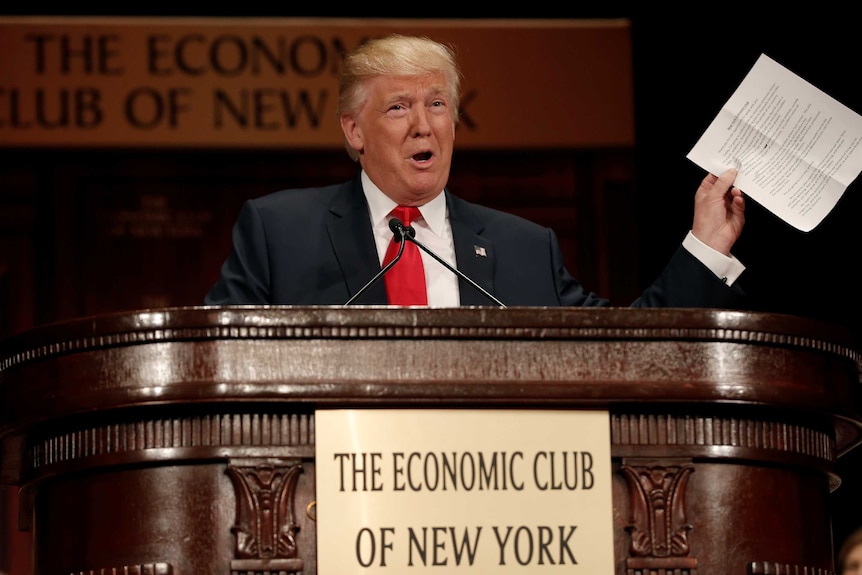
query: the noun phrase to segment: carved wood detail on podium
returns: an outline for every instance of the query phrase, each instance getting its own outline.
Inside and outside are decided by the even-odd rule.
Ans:
[[[743,448],[792,453],[832,461],[836,455],[835,440],[829,433],[809,426],[783,421],[771,421],[767,419],[749,419],[731,416],[672,414],[668,413],[636,414],[611,414],[611,432],[612,444],[616,446],[630,445],[634,446],[667,445]]]
[[[763,562],[753,562],[748,565],[746,575],[837,575],[834,571],[826,569],[807,567],[762,561]]]
[[[689,536],[692,526],[686,515],[685,503],[688,478],[694,470],[693,462],[683,459],[668,459],[649,462],[639,460],[636,465],[624,459],[620,469],[627,482],[630,504],[630,519],[625,529],[631,536],[629,551],[630,555],[626,560],[627,572],[632,575],[673,573],[686,574],[697,567],[697,559],[690,556]]]
[[[167,575],[173,575],[174,571],[172,565],[165,563],[153,563],[155,564],[137,565],[129,565],[127,566],[72,572],[68,575]]]
[[[801,318],[764,314],[765,319],[773,318],[799,330],[793,333],[762,331],[748,327],[687,325],[680,320],[672,327],[653,324],[615,327],[613,321],[588,325],[551,325],[542,317],[542,325],[516,324],[485,325],[475,322],[471,323],[414,325],[402,319],[404,313],[415,313],[415,310],[385,310],[392,320],[373,321],[385,317],[374,309],[352,308],[358,320],[354,324],[325,323],[334,312],[325,306],[292,309],[286,305],[283,311],[294,312],[292,324],[220,325],[215,323],[204,326],[127,326],[122,315],[93,316],[108,324],[116,318],[118,332],[80,335],[73,329],[53,335],[55,341],[30,343],[25,340],[53,327],[38,328],[20,335],[24,345],[11,346],[0,358],[0,373],[22,364],[66,354],[123,346],[185,341],[227,340],[301,340],[321,338],[426,338],[431,332],[435,338],[504,340],[511,338],[529,338],[579,340],[625,340],[632,342],[643,340],[716,341],[774,346],[820,352],[849,360],[859,366],[862,362],[862,354],[852,342],[837,341],[849,336],[835,338],[815,333],[805,334],[802,325],[810,322]],[[604,316],[635,313],[660,318],[687,315],[677,310],[623,308],[617,311],[597,310]],[[511,317],[534,317],[557,313],[554,309],[539,312],[534,308],[507,308]],[[692,309],[689,315],[715,320],[714,314],[738,315],[720,311]],[[456,308],[430,311],[444,318],[472,313]],[[232,316],[232,308],[227,306],[222,314],[226,321],[235,319],[246,320],[241,308]],[[205,310],[190,308],[164,308],[180,318],[184,312],[206,314]],[[837,327],[813,322],[815,331]],[[590,310],[574,308],[564,313],[586,314]],[[756,318],[757,314],[739,312],[740,318]],[[64,322],[75,328],[80,321]],[[281,310],[277,307],[271,310],[275,315]],[[252,318],[267,314],[252,313]],[[480,309],[475,313],[487,313]]]
[[[233,412],[144,419],[87,426],[82,424],[75,429],[34,438],[28,452],[27,463],[35,473],[42,468],[62,464],[83,464],[87,458],[98,457],[103,461],[106,457],[124,458],[128,460],[146,456],[150,459],[157,458],[159,450],[170,449],[170,457],[175,458],[177,449],[186,449],[189,456],[214,456],[230,452],[231,448],[258,446],[261,452],[277,447],[284,453],[284,447],[292,447],[297,454],[309,457],[313,456],[314,419],[311,413],[245,413]]]
[[[232,460],[227,467],[227,472],[233,483],[237,502],[236,521],[233,528],[236,538],[235,559],[231,561],[231,572],[235,574],[301,572],[303,568],[303,561],[299,558],[296,537],[298,527],[295,512],[296,482],[303,469],[300,459],[268,460]]]

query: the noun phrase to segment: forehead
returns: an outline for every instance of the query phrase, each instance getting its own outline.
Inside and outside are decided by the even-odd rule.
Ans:
[[[377,98],[386,99],[403,95],[421,96],[430,94],[434,95],[443,94],[448,90],[443,72],[436,72],[419,75],[381,75],[370,80],[369,85],[371,93]]]

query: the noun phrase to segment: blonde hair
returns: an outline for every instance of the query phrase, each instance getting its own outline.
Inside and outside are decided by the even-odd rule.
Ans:
[[[409,36],[393,34],[380,38],[367,40],[345,56],[339,81],[338,115],[349,114],[356,114],[367,98],[367,80],[383,75],[402,75],[415,76],[441,72],[445,77],[454,122],[457,124],[459,117],[461,74],[453,48],[425,37]],[[346,143],[346,148],[351,158],[356,162],[360,154]]]

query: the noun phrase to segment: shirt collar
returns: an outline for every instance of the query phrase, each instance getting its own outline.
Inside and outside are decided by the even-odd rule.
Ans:
[[[373,226],[384,224],[390,213],[397,205],[394,201],[385,194],[371,181],[366,172],[361,170],[361,180],[363,189],[370,211]],[[434,199],[419,207],[420,212],[429,228],[438,236],[443,236],[446,217],[446,206],[445,193],[440,193]]]

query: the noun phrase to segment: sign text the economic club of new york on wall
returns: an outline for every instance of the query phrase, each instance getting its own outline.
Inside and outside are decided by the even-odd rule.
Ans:
[[[464,72],[461,109],[456,145],[462,148],[550,148],[632,147],[634,134],[630,26],[628,20],[546,20],[250,19],[240,18],[0,17],[0,51],[4,56],[0,72],[0,146],[25,147],[184,147],[341,148],[342,140],[337,114],[337,79],[344,53],[368,38],[393,33],[425,35],[455,47]]]

